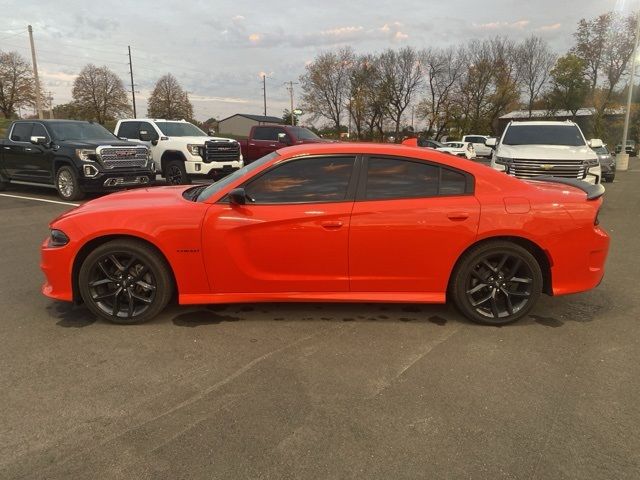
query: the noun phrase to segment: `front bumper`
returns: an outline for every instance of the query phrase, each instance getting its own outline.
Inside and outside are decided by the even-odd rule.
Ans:
[[[40,266],[45,278],[45,282],[42,286],[41,290],[44,295],[55,300],[68,301],[73,301],[72,272],[74,256],[74,249],[70,244],[60,247],[50,247],[48,243],[50,238],[46,238],[41,246],[41,259]]]
[[[110,192],[120,190],[124,188],[130,188],[148,186],[154,183],[156,174],[154,169],[148,169],[124,169],[100,170],[96,176],[92,177],[83,176],[79,177],[78,181],[80,188],[83,192]]]

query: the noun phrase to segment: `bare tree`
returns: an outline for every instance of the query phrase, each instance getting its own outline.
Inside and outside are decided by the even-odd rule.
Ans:
[[[384,117],[387,103],[384,91],[381,85],[380,62],[376,56],[368,54],[358,57],[355,61],[351,70],[349,87],[350,95],[347,106],[354,123],[357,137],[362,138],[366,131],[369,137],[374,138],[376,128],[380,131],[382,127],[382,118]]]
[[[445,50],[431,49],[425,52],[423,69],[427,79],[427,89],[426,96],[418,105],[418,116],[424,118],[427,122],[425,135],[439,140],[446,131],[452,119],[452,110],[454,106],[456,90],[458,83],[463,77],[465,65],[465,58],[463,49],[450,48]]]
[[[122,115],[131,112],[126,92],[120,78],[106,66],[98,67],[92,64],[88,64],[82,70],[74,82],[72,94],[75,103],[85,118],[95,120],[101,123],[117,118]]]
[[[175,77],[170,74],[166,74],[157,81],[153,90],[149,98],[147,113],[149,117],[176,120],[193,118],[193,107],[188,98],[188,94],[181,86]]]
[[[30,64],[17,52],[0,52],[0,110],[6,119],[14,115],[18,108],[28,106],[33,106],[35,103],[35,82]]]
[[[418,92],[423,83],[423,74],[424,52],[419,52],[410,47],[405,47],[398,51],[388,49],[380,55],[381,84],[388,101],[387,109],[395,127],[395,135],[398,139],[403,114]]]
[[[530,119],[531,117],[534,104],[547,84],[549,80],[550,73],[556,61],[557,55],[551,51],[546,41],[539,37],[535,36],[530,36],[517,48],[517,59],[520,76],[526,98],[526,102]]]
[[[578,24],[578,27],[574,35],[577,44],[571,49],[571,53],[582,59],[586,66],[585,70],[585,74],[589,80],[591,92],[594,91],[599,82],[604,53],[606,49],[607,40],[612,21],[612,13],[605,13],[592,20],[581,19]]]
[[[347,47],[335,52],[323,52],[311,63],[306,66],[306,71],[300,78],[302,90],[302,100],[303,108],[312,115],[312,120],[324,118],[332,122],[336,130],[340,130],[342,117],[349,95],[350,75],[355,56],[351,48]]]

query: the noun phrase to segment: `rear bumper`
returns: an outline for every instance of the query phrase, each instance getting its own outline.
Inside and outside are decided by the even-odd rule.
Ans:
[[[609,249],[610,239],[607,233],[602,228],[594,227],[580,230],[570,238],[561,239],[562,245],[556,249],[551,268],[552,284],[553,295],[562,295],[583,292],[594,288],[599,285],[603,278],[605,265]]]

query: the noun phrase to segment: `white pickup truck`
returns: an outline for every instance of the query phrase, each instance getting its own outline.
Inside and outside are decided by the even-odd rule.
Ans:
[[[158,119],[142,118],[144,119],[125,119],[118,121],[114,133],[118,137],[145,144],[150,148],[156,168],[169,184],[189,184],[192,178],[207,178],[216,179],[224,176],[240,168],[244,165],[239,143],[234,139],[211,137],[194,125],[184,120],[177,121]]]
[[[587,142],[578,125],[570,121],[537,121],[517,122],[510,122],[499,141],[495,138],[488,139],[485,145],[495,148],[491,161],[491,167],[518,178],[529,178],[542,175],[578,179],[593,184],[601,184],[602,174],[600,164],[595,149],[604,145],[600,139],[593,139]]]

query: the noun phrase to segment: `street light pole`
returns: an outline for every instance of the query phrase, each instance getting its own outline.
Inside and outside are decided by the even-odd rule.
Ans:
[[[263,73],[262,78],[263,76],[263,91],[264,111],[264,115],[266,118],[267,114],[267,109],[266,90],[266,74]]]
[[[636,15],[636,33],[634,41],[634,47],[632,55],[632,59],[630,79],[629,83],[625,116],[622,141],[621,150],[616,159],[617,169],[625,171],[628,167],[629,156],[626,152],[626,145],[627,141],[631,106],[636,69],[638,40],[640,36],[640,15]]]

